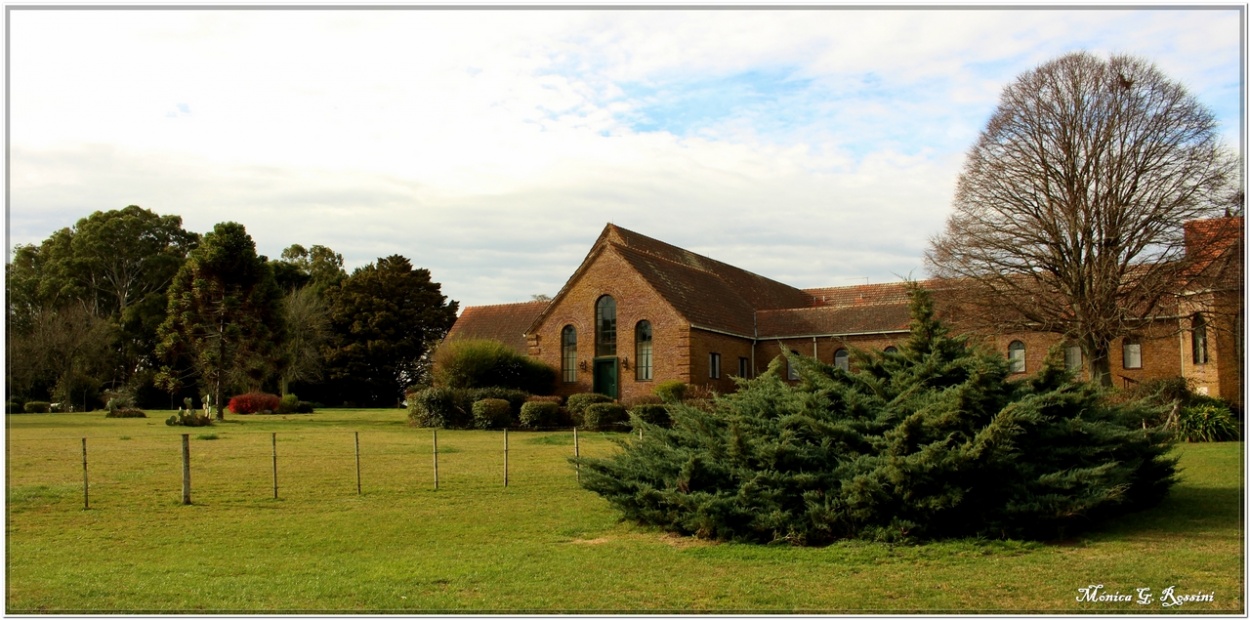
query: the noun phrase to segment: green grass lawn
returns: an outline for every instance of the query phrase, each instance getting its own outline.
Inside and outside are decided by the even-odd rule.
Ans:
[[[621,522],[605,501],[579,488],[567,457],[573,455],[573,434],[512,432],[508,437],[508,487],[504,486],[504,441],[502,432],[439,431],[439,489],[434,488],[431,430],[407,427],[404,411],[331,411],[299,416],[233,416],[209,429],[165,427],[166,411],[144,419],[105,419],[102,413],[7,416],[6,612],[479,612],[865,612],[1244,612],[1243,446],[1239,443],[1181,445],[1181,481],[1164,505],[1062,543],[959,541],[913,546],[848,542],[821,548],[719,544],[676,537]],[[1090,585],[1136,598],[1138,588],[1150,588],[1151,602],[1077,600]],[[181,434],[190,434],[193,505],[182,506]],[[582,454],[606,454],[615,448],[604,434],[584,433],[579,436]],[[1170,586],[1174,595],[1211,594],[1211,599],[1165,608],[1161,599]],[[83,510],[82,437],[87,437],[90,510]],[[273,499],[274,433],[277,439],[279,499]],[[356,432],[359,436],[361,493],[357,494]]]

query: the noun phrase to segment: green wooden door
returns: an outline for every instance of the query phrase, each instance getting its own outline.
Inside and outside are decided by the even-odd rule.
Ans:
[[[593,379],[595,392],[606,395],[614,399],[619,398],[618,383],[618,359],[614,357],[608,358],[596,359],[594,363],[594,374]]]

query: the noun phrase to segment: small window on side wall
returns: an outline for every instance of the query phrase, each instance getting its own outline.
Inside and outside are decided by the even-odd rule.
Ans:
[[[1191,320],[1192,354],[1192,360],[1195,365],[1206,364],[1209,360],[1206,322],[1202,314],[1194,314]]]
[[[1128,369],[1138,369],[1142,368],[1142,353],[1140,341],[1133,337],[1126,337],[1123,341],[1122,348],[1123,368]]]
[[[709,378],[715,379],[719,379],[721,375],[721,357],[719,353],[709,353]]]
[[[849,372],[849,354],[848,350],[844,348],[841,348],[834,352],[834,366],[841,369]]]
[[[1017,374],[1026,372],[1026,359],[1025,355],[1026,351],[1025,345],[1022,341],[1016,340],[1010,343],[1008,347],[1008,359],[1010,366],[1010,371]]]

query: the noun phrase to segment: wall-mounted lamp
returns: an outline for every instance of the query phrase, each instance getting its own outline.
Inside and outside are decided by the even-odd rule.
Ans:
[[[587,361],[581,361],[579,365],[579,366],[582,371],[587,371],[588,369],[588,365]]]
[[[628,370],[630,369],[628,356],[622,359],[622,366],[624,370]]]

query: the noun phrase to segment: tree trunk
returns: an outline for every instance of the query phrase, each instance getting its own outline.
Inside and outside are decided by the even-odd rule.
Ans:
[[[218,362],[218,367],[215,380],[214,391],[214,405],[216,409],[216,418],[219,422],[224,420],[224,411],[222,403],[222,377],[225,373],[225,347],[224,322],[219,321],[218,330],[218,347],[219,351]]]
[[[1108,342],[1099,342],[1092,338],[1088,338],[1081,344],[1088,361],[1089,378],[1090,382],[1109,388],[1113,387],[1110,365],[1109,352],[1110,347]]]

